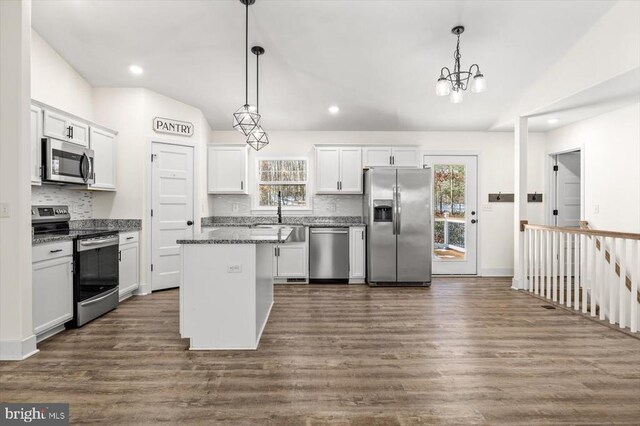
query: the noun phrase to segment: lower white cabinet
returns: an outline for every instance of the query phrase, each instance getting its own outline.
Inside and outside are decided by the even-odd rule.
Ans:
[[[119,295],[121,300],[130,296],[139,286],[139,232],[120,233],[119,262]]]
[[[305,228],[305,242],[286,243],[274,245],[273,252],[273,274],[276,283],[308,283],[308,228]]]
[[[350,282],[363,282],[366,276],[365,271],[366,247],[366,236],[365,227],[350,227],[349,232],[349,265],[350,263],[349,274]]]
[[[39,340],[47,337],[63,329],[64,323],[73,318],[73,250],[71,241],[66,241],[38,245],[33,247],[32,279],[33,317],[34,332]]]

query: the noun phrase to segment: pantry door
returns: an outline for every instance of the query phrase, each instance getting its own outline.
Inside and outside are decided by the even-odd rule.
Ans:
[[[193,237],[194,227],[194,201],[194,172],[193,147],[153,142],[152,147],[152,271],[152,291],[180,286],[181,272],[181,263],[180,246],[175,242],[179,239]]]
[[[443,156],[430,155],[424,157],[424,165],[431,168],[433,175],[433,206],[432,210],[433,216],[433,274],[452,275],[477,275],[477,232],[479,218],[477,208],[477,156],[469,155]]]

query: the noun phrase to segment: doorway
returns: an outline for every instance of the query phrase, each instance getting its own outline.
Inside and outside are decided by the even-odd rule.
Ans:
[[[166,143],[152,142],[151,200],[151,287],[152,291],[180,287],[181,271],[181,263],[180,246],[175,242],[179,239],[193,237],[194,229],[194,174],[193,147]]]
[[[477,206],[477,155],[425,155],[423,165],[431,167],[433,175],[433,204],[432,208],[433,216],[433,274],[472,275],[477,274],[477,225],[478,221]]]
[[[555,154],[551,154],[552,168],[552,189],[551,210],[550,215],[551,219],[550,223],[554,226],[565,227],[578,227],[581,216],[582,195],[581,174],[581,151],[572,151],[570,152]]]

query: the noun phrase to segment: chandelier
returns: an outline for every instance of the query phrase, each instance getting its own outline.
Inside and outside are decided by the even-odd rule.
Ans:
[[[463,100],[463,91],[466,91],[469,85],[469,81],[473,75],[471,83],[471,91],[475,93],[480,93],[486,91],[486,81],[477,64],[471,65],[468,71],[461,71],[460,62],[461,55],[460,52],[460,36],[465,30],[464,26],[456,26],[451,31],[457,38],[457,42],[456,49],[454,53],[454,67],[453,72],[447,67],[443,67],[436,84],[436,96],[443,96],[450,95],[450,103],[461,103]]]
[[[245,5],[245,102],[233,115],[233,128],[234,128],[242,132],[245,136],[249,136],[249,135],[259,123],[260,117],[255,108],[248,103],[248,11],[249,5],[255,4],[255,0],[240,0],[241,3]]]
[[[250,133],[247,138],[247,142],[254,150],[258,151],[269,144],[268,134],[262,128],[261,124],[257,124]],[[251,52],[256,55],[256,107],[255,112],[259,115],[259,57],[266,51],[260,46],[252,46]]]

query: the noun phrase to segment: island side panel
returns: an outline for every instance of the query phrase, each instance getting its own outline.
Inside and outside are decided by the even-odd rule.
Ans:
[[[256,335],[255,337],[257,346],[271,311],[274,299],[273,294],[274,285],[273,282],[273,246],[270,244],[260,244],[256,246]]]
[[[251,244],[186,244],[183,248],[184,278],[183,285],[184,297],[183,304],[184,312],[182,316],[185,320],[183,329],[185,336],[190,338],[190,349],[256,349],[255,330],[256,246]]]

